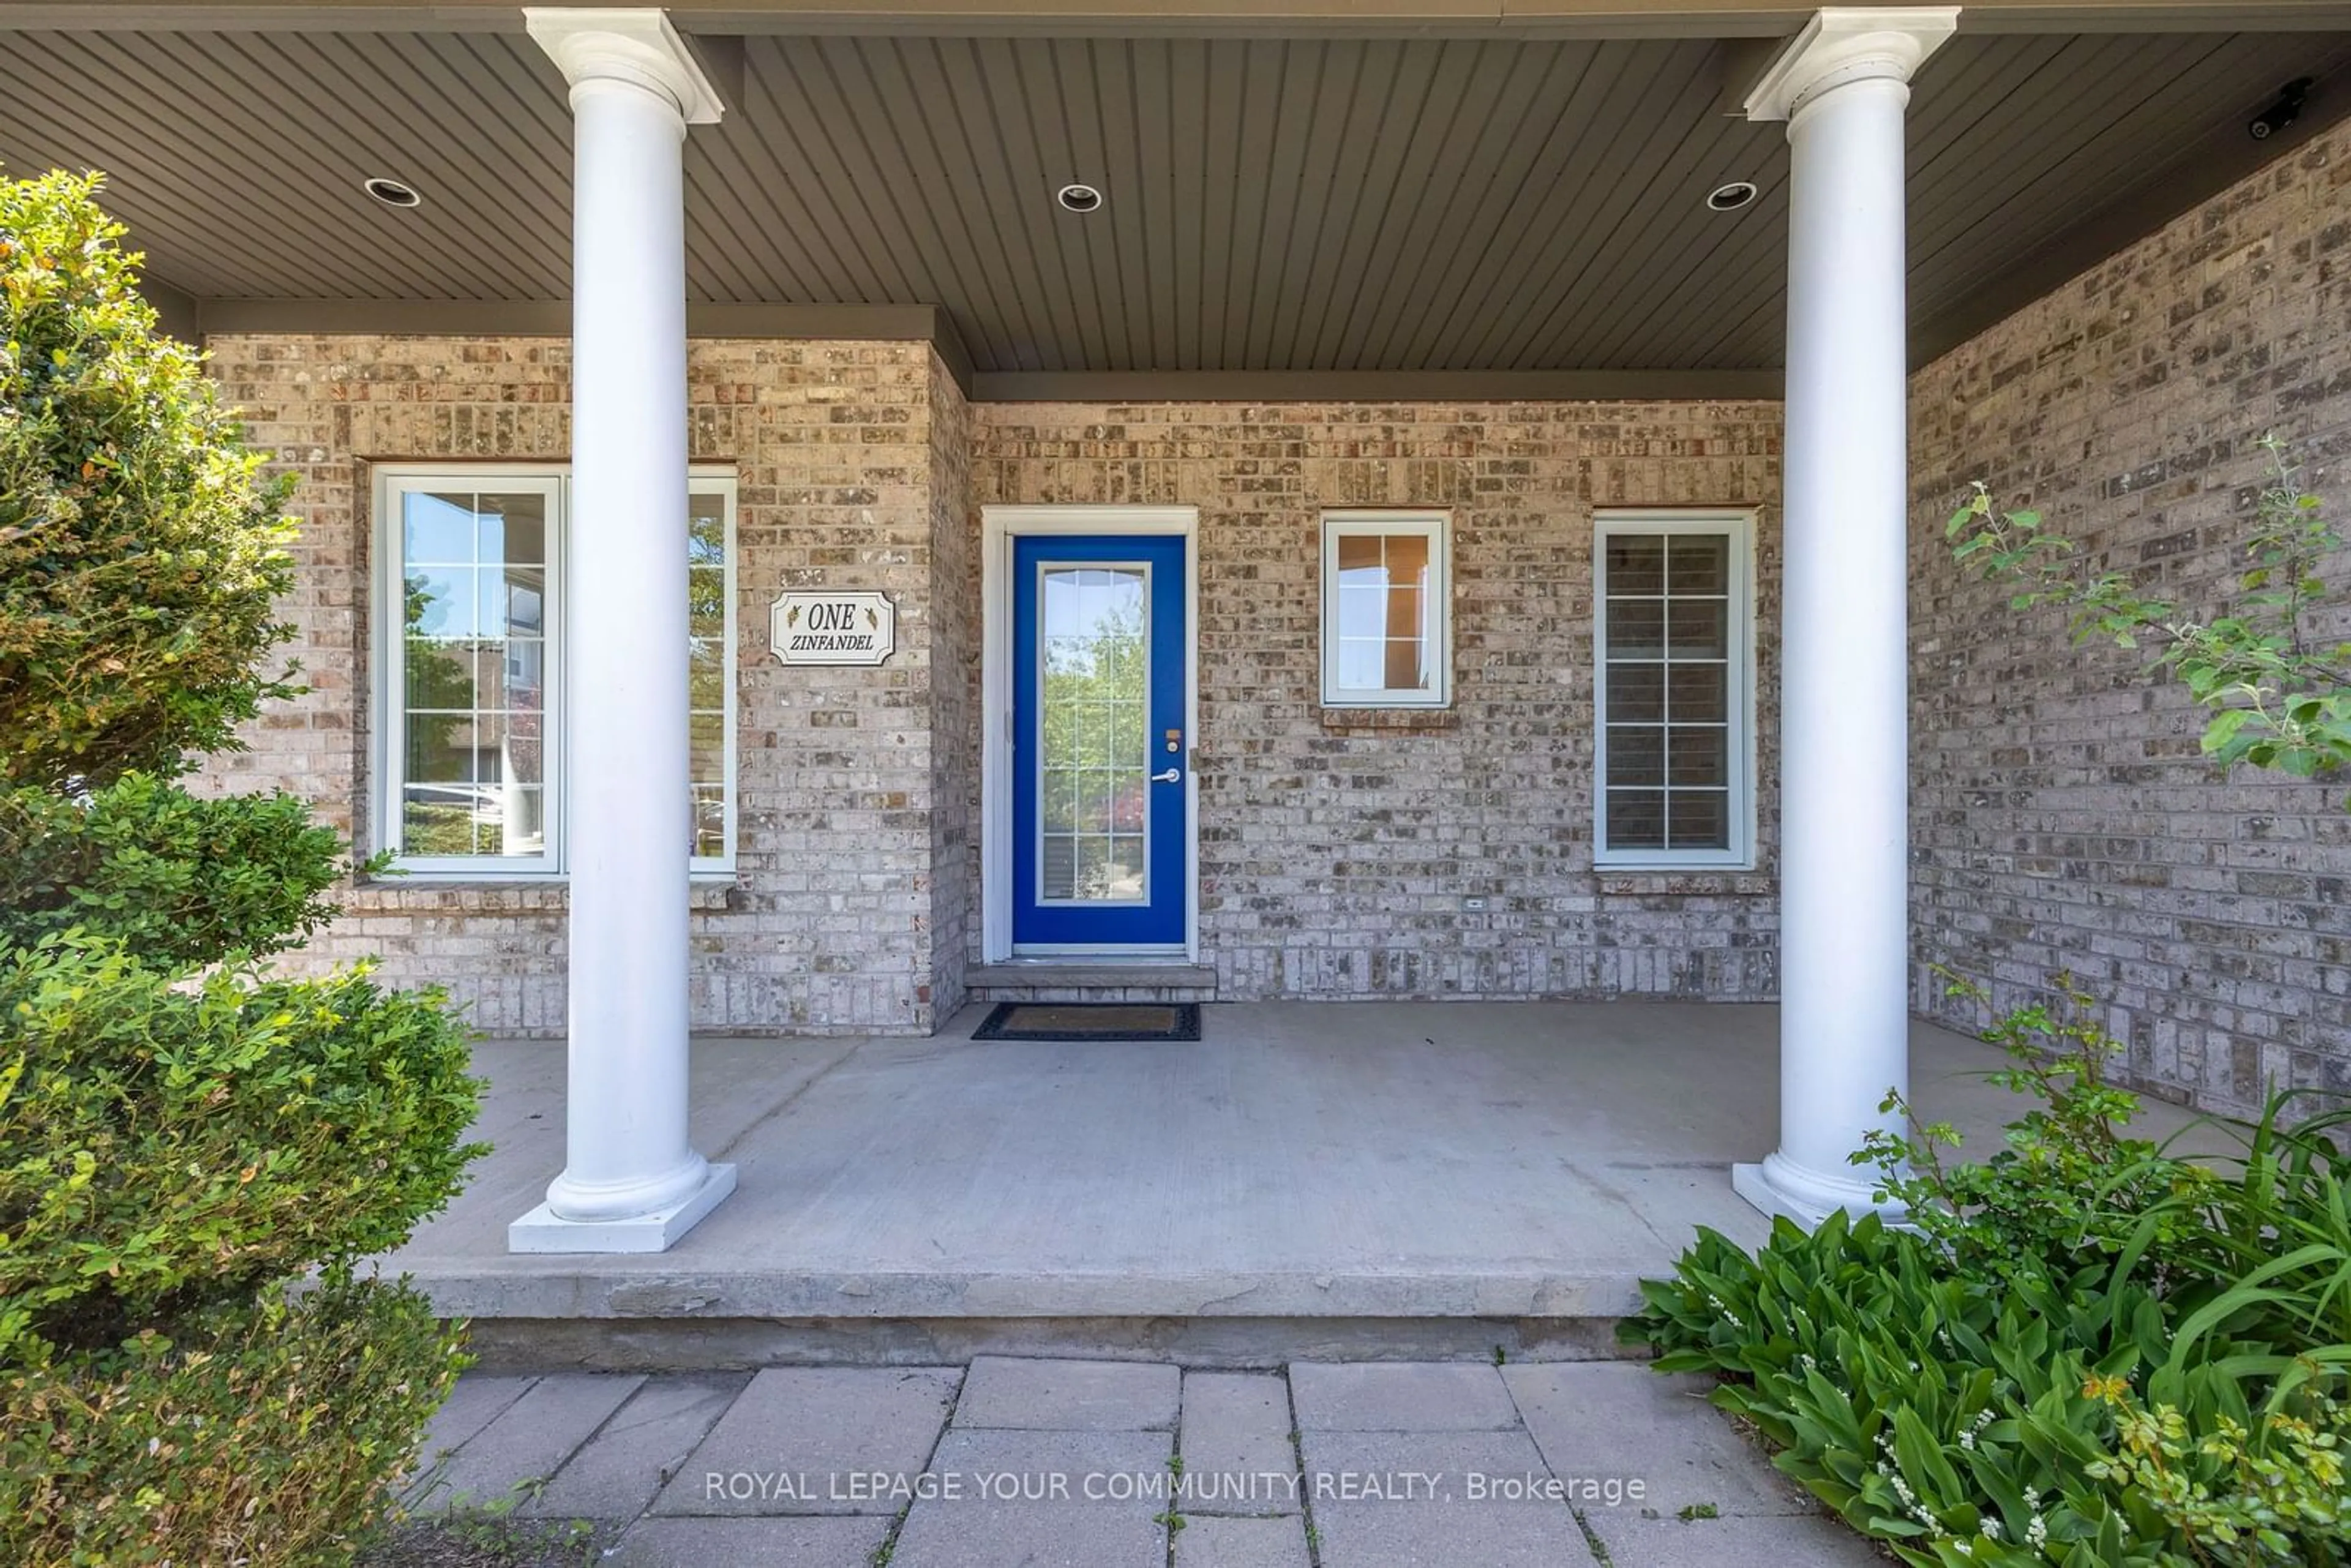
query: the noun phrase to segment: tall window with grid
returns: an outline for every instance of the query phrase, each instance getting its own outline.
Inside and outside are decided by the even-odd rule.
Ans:
[[[1601,516],[1595,549],[1597,768],[1594,861],[1604,867],[1744,866],[1751,863],[1751,524],[1744,515],[1669,516],[1629,513]]]

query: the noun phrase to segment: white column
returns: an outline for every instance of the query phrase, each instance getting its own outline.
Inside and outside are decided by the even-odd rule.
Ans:
[[[572,463],[562,612],[566,620],[566,837],[569,872],[567,1164],[541,1205],[509,1227],[511,1251],[663,1251],[734,1189],[734,1166],[710,1165],[688,1141],[687,932],[689,861],[686,398],[682,144],[687,123],[716,120],[719,99],[661,10],[527,9],[528,33],[565,72],[575,120]]]
[[[1779,1149],[1759,1165],[1734,1167],[1734,1187],[1760,1208],[1814,1223],[1835,1208],[1869,1209],[1874,1172],[1848,1163],[1868,1130],[1896,1122],[1878,1110],[1889,1089],[1907,1090],[1908,1034],[1906,238],[1904,120],[1911,73],[1954,29],[1956,7],[1820,11],[1773,63],[1746,103],[1750,120],[1786,120],[1792,156],[1784,453],[1781,880],[1781,1120]]]

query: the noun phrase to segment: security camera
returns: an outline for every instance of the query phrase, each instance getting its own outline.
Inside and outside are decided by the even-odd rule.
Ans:
[[[2285,84],[2280,90],[2277,99],[2263,111],[2250,121],[2247,127],[2249,135],[2256,141],[2264,141],[2295,122],[2314,84],[2313,78],[2301,78]]]

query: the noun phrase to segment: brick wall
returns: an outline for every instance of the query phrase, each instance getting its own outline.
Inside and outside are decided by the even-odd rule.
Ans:
[[[2339,808],[2346,785],[2215,773],[2197,754],[2202,719],[2176,685],[2149,686],[2129,655],[2100,644],[2072,650],[2052,614],[2011,614],[2000,589],[1965,582],[1945,555],[1942,526],[1969,481],[1981,477],[2006,504],[2032,504],[2108,567],[2139,571],[2189,606],[2207,610],[2229,579],[2262,460],[2253,443],[2271,429],[2291,439],[2339,523],[2351,518],[2351,126],[2322,136],[1920,371],[1913,383],[1916,1000],[1920,1010],[1972,1025],[1974,1009],[1948,999],[1927,965],[1938,961],[1992,988],[2003,1007],[2036,994],[2053,970],[2069,969],[2111,1002],[2108,1025],[2129,1041],[2137,1078],[2210,1108],[2248,1109],[2272,1082],[2351,1088],[2351,822]],[[2339,589],[2351,585],[2349,559],[2328,572]]]
[[[980,642],[977,599],[968,591],[980,570],[977,540],[968,522],[970,410],[956,381],[934,355],[931,365],[930,479],[931,580],[929,607],[933,628],[931,704],[932,783],[930,989],[935,1019],[945,1020],[964,1000],[967,955],[977,947],[979,702],[975,675]]]
[[[952,690],[942,718],[956,744],[934,755],[932,700],[935,577],[962,574],[961,402],[925,344],[697,340],[689,360],[692,456],[738,470],[738,884],[695,891],[693,1018],[711,1030],[925,1032],[933,1026],[935,942],[962,943],[963,885],[934,883],[935,834],[955,832],[963,790],[951,786],[969,719]],[[548,340],[227,336],[213,339],[214,369],[254,438],[299,476],[299,572],[290,612],[311,693],[256,727],[252,752],[221,760],[213,781],[243,789],[280,784],[314,799],[324,820],[367,838],[370,461],[561,460],[568,453],[568,347]],[[556,1032],[564,1021],[563,893],[559,886],[449,886],[399,880],[352,889],[345,916],[302,957],[313,965],[379,953],[392,981],[448,985],[492,1032]],[[898,601],[898,653],[883,670],[785,670],[767,653],[767,606],[782,587],[883,588]],[[953,805],[932,810],[943,787]]]
[[[1777,664],[1767,643],[1759,658],[1761,862],[1755,875],[1596,875],[1592,862],[1592,552],[1593,508],[1615,506],[1761,505],[1758,624],[1777,620],[1780,411],[1771,402],[1505,405],[980,404],[972,409],[972,501],[986,504],[1181,504],[1199,508],[1201,721],[1190,760],[1200,784],[1202,946],[1224,998],[1647,994],[1751,999],[1774,991]],[[1441,507],[1453,510],[1455,700],[1449,712],[1384,727],[1319,706],[1319,513],[1326,507]],[[1461,909],[1468,894],[1489,900],[1482,914]]]

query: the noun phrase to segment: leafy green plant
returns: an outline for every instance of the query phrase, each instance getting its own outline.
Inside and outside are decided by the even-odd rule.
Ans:
[[[2346,1497],[2346,1456],[2351,1446],[2351,1408],[2324,1396],[2310,1396],[2271,1416],[2259,1433],[2227,1415],[2218,1416],[2199,1439],[2180,1410],[2168,1404],[2148,1409],[2122,1386],[2103,1385],[2095,1393],[2116,1412],[2116,1453],[2089,1466],[2089,1474],[2145,1497],[2199,1562],[2230,1565],[2302,1564],[2315,1568],[2342,1562],[2351,1539],[2351,1497]]]
[[[386,1507],[416,1436],[464,1364],[456,1338],[419,1295],[393,1285],[339,1280],[293,1300],[271,1296],[188,1318],[171,1337],[146,1332],[104,1352],[0,1372],[0,1561],[34,1567],[238,1563],[319,1568],[349,1561],[368,1523]]]
[[[464,1031],[434,992],[383,993],[359,969],[319,980],[266,979],[227,969],[185,984],[174,970],[144,966],[113,944],[73,934],[0,955],[0,1362],[39,1358],[48,1348],[97,1349],[201,1306],[249,1298],[272,1281],[393,1247],[455,1192],[465,1166],[482,1148],[457,1143],[478,1103]]]
[[[2011,1065],[1986,1075],[1988,1082],[2027,1098],[2031,1107],[2004,1129],[2004,1148],[1985,1161],[1954,1161],[1963,1139],[1949,1122],[1922,1123],[1904,1095],[1890,1093],[1880,1108],[1902,1115],[1905,1132],[1872,1129],[1852,1162],[1877,1167],[1875,1198],[1901,1205],[1911,1224],[1948,1249],[1959,1267],[2009,1279],[2022,1273],[2070,1273],[2088,1260],[2133,1253],[2153,1265],[2203,1223],[2195,1207],[2213,1179],[2210,1171],[2123,1131],[2137,1112],[2137,1098],[2111,1081],[2108,1065],[2125,1047],[2098,1023],[2095,999],[2061,974],[2053,998],[2000,1014],[1980,1037],[2002,1049]],[[1990,1005],[1989,994],[1972,982],[1955,978],[1949,993]],[[2140,1235],[2142,1216],[2157,1216],[2154,1233]]]
[[[298,945],[338,913],[326,892],[349,871],[336,834],[313,823],[308,804],[287,794],[199,798],[150,775],[132,773],[77,798],[28,789],[0,790],[0,944],[22,947],[73,927],[112,937],[152,959],[207,966],[236,953],[260,957]]]
[[[99,176],[54,172],[28,181],[0,180],[0,784],[102,785],[128,770],[176,774],[187,754],[235,748],[235,726],[292,687],[256,672],[263,656],[287,634],[272,606],[292,585],[284,483],[262,476],[263,455],[247,450],[192,348],[157,334],[155,313],[136,292],[136,256],[120,250],[122,229],[98,207]]]
[[[2096,1024],[2095,999],[2061,979],[2057,1002],[2012,1010],[1985,1031],[2011,1060],[1992,1080],[2029,1098],[1997,1154],[1981,1163],[1951,1158],[1959,1135],[1944,1125],[1879,1137],[1855,1158],[1880,1167],[1880,1196],[1905,1203],[1915,1229],[1835,1215],[1810,1234],[1783,1219],[1754,1254],[1705,1231],[1669,1280],[1644,1282],[1646,1311],[1625,1332],[1657,1351],[1660,1370],[1717,1374],[1716,1403],[1743,1418],[1777,1450],[1773,1462],[1854,1525],[1912,1564],[2339,1564],[2351,1561],[2343,1502],[2344,1387],[2351,1373],[2351,1203],[2343,1139],[2351,1108],[2308,1113],[2307,1093],[2279,1093],[2254,1123],[2207,1119],[2236,1138],[2233,1154],[2190,1160],[2125,1132],[2139,1103],[2105,1076],[2118,1044]]]
[[[2182,1402],[2200,1374],[2268,1387],[2267,1410],[2282,1415],[2306,1392],[2340,1391],[2351,1373],[2351,1164],[2339,1139],[2351,1122],[2351,1108],[2290,1119],[2312,1092],[2287,1090],[2273,1096],[2254,1123],[2210,1117],[2209,1124],[2235,1136],[2240,1152],[2210,1162],[2214,1179],[2202,1188],[2182,1189],[2147,1212],[2122,1264],[2128,1266],[2144,1252],[2174,1277],[2173,1309],[2179,1321],[2173,1351],[2149,1385],[2158,1398]]]
[[[1950,519],[1946,531],[1953,558],[1984,580],[2013,583],[2012,609],[2055,605],[2068,613],[2076,643],[2102,635],[2126,649],[2145,650],[2149,669],[2179,677],[2194,701],[2210,711],[2201,747],[2223,767],[2241,761],[2299,777],[2339,776],[2351,767],[2351,643],[2327,643],[2314,635],[2314,614],[2330,596],[2319,569],[2345,542],[2322,516],[2323,499],[2305,487],[2283,442],[2273,434],[2262,440],[2270,471],[2257,493],[2234,601],[2210,621],[2199,621],[2174,601],[2145,592],[2133,572],[2093,570],[2076,544],[2044,530],[2038,511],[2001,511],[1982,484]]]
[[[382,992],[361,967],[308,981],[272,977],[257,966],[329,918],[340,845],[289,796],[201,800],[170,781],[287,686],[255,671],[285,632],[270,605],[292,583],[279,498],[185,348],[156,338],[114,226],[95,206],[96,176],[0,183],[0,1561],[44,1564],[340,1563],[382,1510],[460,1361],[456,1343],[405,1288],[354,1281],[355,1260],[397,1247],[455,1192],[475,1147],[458,1144],[478,1104],[464,1028],[438,992]]]
[[[1646,1309],[1624,1333],[1658,1350],[1658,1370],[1723,1375],[1713,1401],[1749,1422],[1777,1450],[1772,1462],[1847,1521],[1911,1563],[2163,1563],[2160,1519],[2150,1510],[2133,1511],[2087,1469],[2107,1453],[2111,1414],[2084,1389],[2088,1375],[2136,1369],[2161,1347],[2159,1315],[2150,1294],[2130,1283],[2103,1290],[2094,1278],[2015,1284],[1948,1272],[1942,1253],[1923,1236],[1835,1214],[1811,1234],[1781,1218],[1769,1242],[1751,1256],[1719,1234],[1704,1230],[1670,1281],[1643,1282]]]

